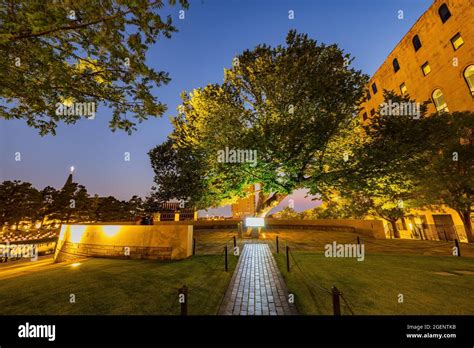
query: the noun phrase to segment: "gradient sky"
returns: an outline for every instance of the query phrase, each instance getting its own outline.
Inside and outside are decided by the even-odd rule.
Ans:
[[[329,44],[335,43],[356,58],[352,65],[371,76],[383,62],[390,52],[415,22],[431,4],[431,0],[196,0],[192,1],[183,21],[178,18],[179,6],[169,9],[178,30],[170,39],[162,39],[148,52],[147,61],[154,69],[168,71],[172,80],[169,84],[155,90],[158,99],[169,107],[162,119],[151,119],[138,125],[138,129],[131,137],[122,131],[112,132],[108,127],[111,111],[100,105],[94,120],[82,120],[74,125],[59,125],[56,136],[39,136],[37,130],[27,127],[24,121],[0,121],[0,180],[20,180],[30,182],[39,189],[49,185],[59,188],[64,184],[70,166],[75,166],[75,181],[85,185],[90,194],[113,195],[120,199],[128,199],[135,194],[142,196],[147,195],[153,183],[153,174],[147,152],[156,145],[164,141],[171,128],[169,117],[175,114],[181,92],[223,80],[223,68],[231,66],[233,57],[248,48],[252,48],[261,42],[271,45],[283,44],[287,33],[291,29],[306,33],[315,40]],[[281,203],[280,208],[292,197],[295,202],[295,210],[302,211],[316,204],[309,199],[304,199],[305,192],[301,190]],[[22,156],[20,163],[14,160],[14,152],[20,152]],[[128,162],[124,161],[124,152],[130,152],[132,159]],[[295,20],[288,19],[288,10],[294,10]],[[404,20],[397,19],[399,9],[404,11]],[[219,209],[216,213],[229,213],[228,209]]]

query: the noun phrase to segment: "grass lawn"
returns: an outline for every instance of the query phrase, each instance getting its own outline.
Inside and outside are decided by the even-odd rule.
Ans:
[[[297,307],[301,314],[332,314],[332,297],[324,289],[329,289],[334,285],[342,291],[356,314],[474,314],[474,245],[461,244],[462,258],[451,256],[453,242],[406,240],[379,240],[359,235],[365,247],[365,261],[359,262],[355,259],[323,257],[324,246],[333,242],[342,243],[355,243],[358,234],[346,232],[299,230],[271,230],[262,234],[258,242],[269,243],[275,253],[275,237],[279,237],[281,253],[288,244],[301,270],[292,262],[292,271],[287,273],[283,254],[274,255],[291,293],[295,294]],[[36,272],[4,279],[0,283],[0,304],[6,314],[144,314],[173,315],[180,314],[177,291],[183,284],[189,287],[189,314],[216,315],[238,259],[233,254],[233,236],[237,236],[237,230],[198,230],[193,234],[196,241],[196,256],[182,261],[164,262],[137,260],[117,260],[93,258],[85,260],[77,267],[66,264],[50,268],[46,267]],[[222,252],[226,244],[229,256],[229,272],[224,272]],[[250,241],[248,237],[236,240],[239,247]],[[350,314],[342,300],[342,314]],[[76,303],[70,303],[70,294],[75,294]],[[403,294],[404,303],[398,303],[398,294]]]
[[[175,315],[180,313],[178,298],[178,288],[185,284],[189,289],[188,301],[189,305],[188,315],[211,315],[216,314],[237,262],[237,258],[229,255],[229,272],[224,272],[224,259],[219,255],[202,255],[180,261],[164,262],[136,260],[119,260],[92,258],[81,261],[80,266],[74,267],[65,263],[63,267],[52,269],[4,280],[0,284],[0,306],[5,314],[20,314],[47,315],[70,314],[74,315],[91,314],[132,314]],[[70,303],[70,294],[75,294],[75,303]]]
[[[359,262],[355,259],[343,258],[326,258],[323,253],[307,252],[294,252],[294,258],[299,265],[299,270],[292,259],[290,274],[286,270],[286,260],[283,254],[274,255],[291,293],[295,294],[296,305],[301,314],[332,314],[332,296],[319,287],[329,289],[334,285],[341,291],[357,315],[424,314],[474,314],[474,258],[466,257],[461,258],[445,256],[401,255],[369,253],[365,255],[365,261]],[[341,310],[343,315],[350,313],[341,299]],[[398,294],[403,294],[403,303],[398,303]]]
[[[421,255],[444,256],[451,256],[453,251],[454,242],[438,241],[429,241],[402,239],[375,239],[371,237],[349,232],[345,232],[297,230],[270,230],[265,233],[265,239],[271,243],[274,249],[275,238],[279,235],[280,243],[280,247],[284,248],[288,244],[293,250],[323,253],[325,244],[331,244],[334,240],[338,243],[355,243],[358,235],[360,238],[360,242],[365,244],[365,253],[379,253],[401,255],[399,254]],[[460,245],[462,256],[474,257],[474,244],[461,243]]]

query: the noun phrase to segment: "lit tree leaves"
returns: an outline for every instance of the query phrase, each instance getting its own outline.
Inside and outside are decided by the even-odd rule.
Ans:
[[[72,98],[76,103],[93,102],[113,108],[113,116],[109,124],[112,130],[122,129],[130,133],[135,129],[137,124],[151,117],[159,117],[165,112],[166,106],[159,102],[152,92],[153,88],[168,83],[170,79],[167,73],[150,68],[146,62],[146,53],[150,45],[154,44],[161,34],[168,39],[175,30],[170,17],[162,19],[158,12],[165,5],[164,1],[135,0],[117,1],[35,1],[16,2],[0,1],[0,71],[0,97],[2,102],[0,106],[0,119],[24,119],[29,126],[37,128],[41,134],[54,134],[58,123],[75,124],[82,115],[57,115],[55,105],[65,98]],[[188,7],[187,0],[179,0],[180,5],[184,8]],[[175,5],[177,1],[171,0],[168,4]]]

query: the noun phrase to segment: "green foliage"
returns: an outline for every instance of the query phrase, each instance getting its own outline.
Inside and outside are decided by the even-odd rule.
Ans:
[[[290,220],[301,219],[301,215],[292,208],[288,207],[285,207],[284,209],[276,213],[272,214],[272,217],[277,219]]]
[[[362,141],[354,148],[353,155],[348,162],[341,166],[339,179],[331,181],[342,196],[362,195],[372,202],[372,212],[393,223],[411,207],[438,206],[445,205],[457,211],[463,221],[470,240],[474,241],[470,219],[474,198],[474,148],[473,144],[474,112],[437,113],[426,116],[426,104],[422,104],[420,118],[412,115],[382,115],[379,111],[374,119],[363,127]],[[408,96],[404,97],[385,91],[385,100],[395,102],[413,102]]]
[[[98,221],[119,221],[124,219],[124,214],[123,214],[125,202],[122,202],[111,196],[107,196],[109,197],[104,197],[99,200],[97,209],[95,211],[95,219]],[[130,216],[125,216],[126,221]]]
[[[15,225],[18,229],[18,224],[27,217],[34,216],[41,205],[42,202],[41,195],[30,183],[23,182],[16,180],[14,181],[4,181],[0,186],[0,225],[2,228],[5,223],[11,225]]]
[[[68,183],[62,189],[57,191],[53,198],[51,219],[59,220],[63,223],[69,223],[73,221],[90,221],[91,217],[90,201],[89,196],[85,187],[76,183]]]
[[[56,114],[57,104],[68,101],[97,103],[112,108],[113,114],[110,124],[111,130],[122,129],[131,134],[137,123],[152,117],[161,116],[167,108],[152,95],[152,89],[168,83],[170,79],[166,72],[153,70],[146,63],[146,54],[150,45],[155,43],[160,35],[169,38],[176,29],[172,24],[170,15],[164,20],[158,12],[164,5],[164,1],[133,0],[115,1],[111,0],[99,1],[78,0],[72,1],[28,1],[20,2],[0,0],[0,81],[0,119],[24,119],[28,125],[37,128],[42,135],[55,132],[58,123],[75,124],[83,115],[74,114],[60,115]],[[188,8],[187,0],[180,0],[181,7]],[[173,6],[177,1],[169,0]]]
[[[224,83],[208,85],[183,95],[179,115],[173,118],[174,129],[167,142],[150,151],[151,162],[154,169],[158,195],[164,200],[185,197],[199,209],[229,203],[246,194],[245,188],[258,183],[260,190],[257,211],[267,212],[293,190],[311,185],[314,191],[318,191],[318,179],[326,169],[324,162],[330,150],[337,148],[345,132],[352,127],[359,103],[363,96],[367,77],[344,63],[351,58],[335,45],[319,44],[305,35],[289,31],[285,46],[272,47],[262,44],[235,57],[232,69],[226,69]],[[256,151],[257,162],[221,163],[217,154],[227,148]]]
[[[48,186],[39,192],[29,183],[18,181],[6,181],[0,184],[0,226],[7,224],[11,226],[26,221],[31,223],[40,222],[41,228],[46,220],[64,223],[101,221],[132,221],[143,214],[145,207],[143,200],[138,196],[134,196],[128,201],[121,201],[111,196],[107,197],[89,196],[85,187],[76,183],[68,181],[60,191]]]

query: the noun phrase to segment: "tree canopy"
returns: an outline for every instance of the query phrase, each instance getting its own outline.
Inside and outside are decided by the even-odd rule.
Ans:
[[[167,107],[159,101],[151,90],[169,82],[170,78],[166,72],[153,70],[146,62],[147,49],[161,36],[168,38],[177,30],[172,24],[171,17],[162,18],[159,12],[165,5],[164,0],[152,1],[147,0],[99,1],[76,0],[58,1],[25,1],[21,2],[0,0],[0,81],[0,118],[25,120],[29,126],[37,128],[42,135],[55,132],[58,122],[73,124],[83,117],[90,115],[72,108],[65,112],[58,108],[58,103],[69,107],[72,103],[81,106],[92,102],[96,111],[99,103],[112,109],[113,116],[109,123],[111,130],[122,129],[130,133],[136,128],[136,124],[150,117],[162,116]],[[187,0],[178,0],[182,7],[188,8]],[[169,5],[175,5],[177,0],[168,0]]]
[[[345,133],[352,130],[358,110],[358,104],[363,98],[367,76],[350,67],[351,57],[336,45],[320,44],[306,35],[290,31],[286,39],[286,44],[273,47],[262,44],[235,57],[231,68],[225,70],[223,84],[211,84],[182,95],[182,105],[178,108],[179,114],[172,119],[174,129],[168,140],[150,151],[151,162],[155,173],[156,195],[163,200],[175,198],[187,200],[198,208],[206,208],[232,202],[246,194],[245,187],[257,184],[260,191],[257,209],[262,216],[295,189],[311,186],[314,192],[318,192],[318,178],[328,170],[325,161],[329,154],[340,153]]]
[[[456,211],[463,222],[469,241],[474,241],[470,219],[474,198],[474,138],[472,132],[474,128],[474,113],[469,111],[448,113],[444,112],[427,115],[425,102],[420,107],[420,114],[416,115],[394,113],[390,115],[382,115],[380,108],[374,118],[363,126],[363,132],[348,161],[340,163],[339,176],[328,182],[328,186],[343,196],[350,197],[365,197],[363,202],[370,202],[368,211],[391,222],[397,237],[395,222],[406,215],[410,208],[435,207],[439,208],[446,206]],[[385,90],[385,102],[400,105],[404,103],[417,103],[407,95],[403,97]]]

